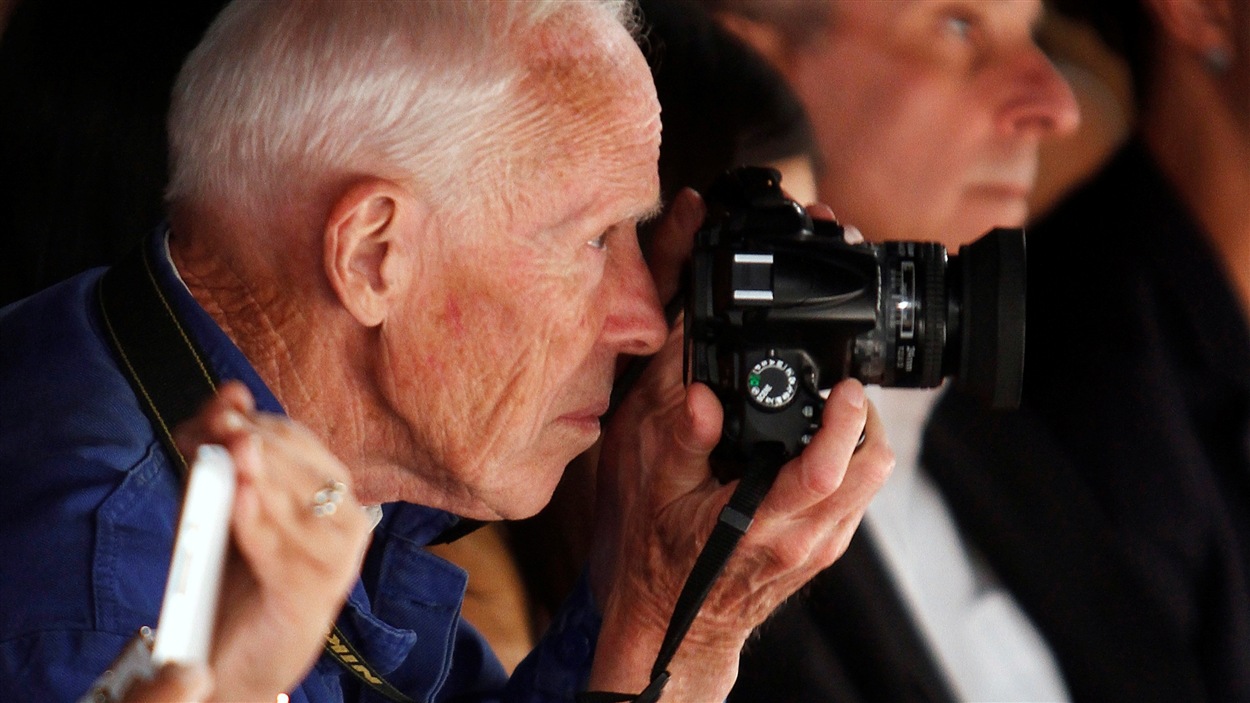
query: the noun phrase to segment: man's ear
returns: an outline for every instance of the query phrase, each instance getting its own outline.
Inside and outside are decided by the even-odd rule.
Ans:
[[[1233,50],[1235,37],[1233,8],[1228,0],[1149,0],[1148,9],[1154,16],[1164,38],[1203,58],[1207,58],[1212,51],[1223,51],[1227,56]]]
[[[365,327],[377,326],[385,320],[396,297],[405,291],[414,277],[416,264],[412,241],[413,228],[423,220],[416,199],[405,189],[390,181],[376,178],[368,178],[352,184],[336,199],[326,219],[323,238],[323,260],[329,283],[343,306]]]
[[[734,12],[716,12],[715,19],[722,28],[767,60],[777,70],[785,74],[790,58],[790,50],[780,29],[771,24],[749,18]]]

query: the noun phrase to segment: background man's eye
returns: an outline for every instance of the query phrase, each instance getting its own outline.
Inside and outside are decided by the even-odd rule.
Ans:
[[[601,249],[606,249],[608,233],[606,232],[599,236],[586,242],[587,245],[593,248],[603,250]]]
[[[961,16],[949,16],[944,19],[946,29],[955,36],[966,39],[971,33],[973,27],[973,23],[969,18]]]

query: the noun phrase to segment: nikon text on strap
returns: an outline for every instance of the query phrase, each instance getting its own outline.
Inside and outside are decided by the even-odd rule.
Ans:
[[[157,281],[147,244],[143,243],[103,275],[98,290],[98,297],[105,330],[130,383],[170,457],[177,461],[185,480],[189,464],[175,444],[172,432],[178,424],[194,415],[208,398],[216,392],[217,380],[203,359],[203,354],[181,323]],[[327,636],[324,650],[348,671],[389,700],[399,703],[412,703],[410,699],[385,681],[359,654],[336,625]]]

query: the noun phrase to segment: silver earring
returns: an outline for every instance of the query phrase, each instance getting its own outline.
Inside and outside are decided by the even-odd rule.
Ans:
[[[1231,65],[1232,59],[1230,51],[1226,48],[1221,46],[1213,46],[1206,51],[1204,58],[1207,69],[1213,74],[1219,76],[1227,73]]]

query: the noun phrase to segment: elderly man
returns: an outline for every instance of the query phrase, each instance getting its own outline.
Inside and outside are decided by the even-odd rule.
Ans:
[[[430,3],[240,2],[226,8],[183,68],[171,112],[170,222],[123,265],[74,278],[0,312],[0,461],[8,487],[4,494],[0,699],[67,699],[82,693],[138,626],[155,624],[173,538],[183,457],[203,442],[225,443],[241,468],[232,557],[211,664],[217,700],[267,700],[286,690],[293,700],[569,700],[580,690],[637,693],[645,688],[681,583],[732,489],[710,478],[706,457],[719,437],[720,407],[708,388],[681,386],[681,333],[668,331],[635,240],[635,224],[657,212],[658,107],[645,63],[630,36],[628,2],[465,2]],[[671,665],[665,700],[716,700],[728,693],[744,639],[772,608],[840,553],[893,461],[861,386],[849,381],[833,389],[820,431],[804,454],[787,464]],[[601,478],[605,503],[590,578],[510,682],[479,636],[457,618],[465,575],[421,548],[466,519],[528,516],[545,504],[565,464],[598,438],[618,357],[659,352],[607,431]],[[662,226],[687,238],[700,217],[696,200],[688,199]],[[325,656],[316,655],[333,619]]]

